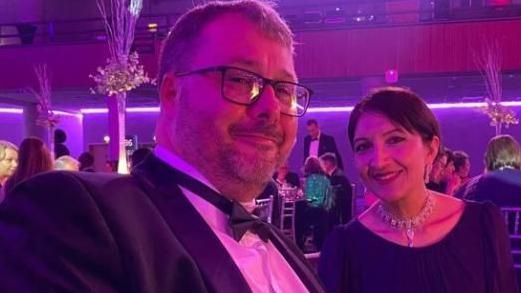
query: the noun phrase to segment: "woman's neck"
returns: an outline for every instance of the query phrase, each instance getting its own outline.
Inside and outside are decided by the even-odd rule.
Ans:
[[[425,205],[428,194],[427,189],[423,188],[419,192],[404,197],[396,201],[392,202],[388,202],[382,201],[385,208],[395,216],[402,219],[409,219],[414,217],[419,214],[422,209]]]

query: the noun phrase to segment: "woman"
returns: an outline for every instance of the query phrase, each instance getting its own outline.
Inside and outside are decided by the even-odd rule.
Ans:
[[[489,141],[485,155],[485,173],[469,180],[468,185],[460,189],[457,196],[478,201],[490,201],[501,207],[521,207],[521,147],[514,137],[507,135],[498,135]],[[517,247],[519,246],[516,240]]]
[[[23,140],[20,146],[19,152],[18,167],[12,176],[7,180],[5,188],[6,194],[8,197],[10,192],[16,185],[18,183],[39,173],[52,170],[53,168],[53,162],[50,151],[48,150],[43,141],[35,137],[30,137]]]
[[[307,200],[307,204],[302,215],[298,217],[297,232],[297,244],[304,250],[306,232],[313,226],[313,240],[316,250],[320,250],[324,241],[328,228],[328,216],[326,210],[326,206],[328,206],[331,201],[329,194],[331,184],[321,166],[319,158],[314,157],[308,157],[305,162],[304,168],[305,180],[305,195]]]
[[[447,165],[448,157],[448,152],[440,148],[440,149],[433,164],[432,163],[432,168],[429,175],[429,181],[425,186],[430,190],[440,192],[444,192],[446,188],[446,184],[442,181],[444,178],[444,170]]]
[[[305,178],[305,194],[308,201],[312,206],[319,207],[323,207],[326,196],[330,187],[330,182],[322,168],[319,159],[315,157],[308,157],[305,162],[304,168]]]
[[[433,114],[422,100],[410,91],[399,88],[384,88],[371,94],[356,105],[350,117],[348,133],[354,153],[355,165],[366,187],[380,199],[355,220],[332,231],[323,248],[318,271],[328,291],[333,292],[517,292],[515,276],[505,226],[497,208],[492,205],[464,201],[425,189],[425,179],[440,145],[440,133],[438,124]]]

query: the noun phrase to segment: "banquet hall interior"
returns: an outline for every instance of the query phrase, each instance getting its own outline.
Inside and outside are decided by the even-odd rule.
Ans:
[[[467,154],[470,162],[468,178],[484,173],[483,159],[489,140],[497,134],[507,134],[521,141],[521,47],[521,0],[278,0],[276,9],[288,23],[295,35],[295,65],[299,80],[313,91],[307,113],[298,119],[297,139],[286,166],[304,182],[305,140],[309,130],[309,120],[315,121],[321,132],[334,138],[341,163],[352,188],[352,211],[356,215],[366,207],[365,188],[354,167],[354,155],[348,139],[347,124],[354,105],[375,88],[390,86],[405,87],[417,93],[433,111],[441,126],[443,147]],[[112,95],[102,89],[110,53],[108,43],[110,39],[96,1],[44,0],[0,0],[0,139],[19,146],[26,137],[38,137],[51,148],[63,143],[76,161],[86,152],[92,155],[94,162],[92,169],[97,172],[129,172],[118,164],[124,161],[131,162],[132,153],[140,148],[154,149],[155,144],[155,123],[159,110],[157,74],[161,43],[176,20],[191,7],[210,1],[196,0],[144,0],[136,25],[130,52],[136,52],[136,70],[143,70],[138,77],[145,79],[130,90]],[[55,132],[58,128],[66,134],[66,141],[57,142]],[[302,248],[307,252],[318,251],[307,241]]]

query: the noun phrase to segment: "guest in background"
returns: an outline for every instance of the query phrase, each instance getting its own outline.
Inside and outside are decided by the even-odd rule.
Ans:
[[[19,149],[18,158],[18,167],[14,173],[7,181],[5,185],[5,192],[7,198],[9,194],[17,184],[24,180],[32,177],[36,175],[53,169],[53,161],[51,153],[42,140],[35,137],[28,137],[22,141]]]
[[[288,185],[292,187],[300,188],[300,180],[298,174],[290,171],[287,162],[285,162],[276,170],[278,171],[274,173],[273,178],[277,184],[281,186]]]
[[[379,200],[354,221],[334,229],[323,247],[318,270],[328,292],[517,292],[517,284],[504,221],[497,207],[489,203],[468,202],[426,189],[424,176],[436,157],[440,144],[440,132],[438,123],[433,113],[421,99],[409,90],[391,87],[377,90],[361,100],[352,111],[349,119],[348,136],[354,153],[355,165],[364,184]]]
[[[429,176],[429,182],[425,185],[428,189],[442,193],[445,193],[446,187],[446,181],[444,181],[445,170],[448,163],[448,155],[449,157],[448,151],[441,147],[432,166]],[[451,175],[453,172],[451,170]]]
[[[336,156],[334,153],[327,153],[319,157],[323,169],[328,176],[332,187],[333,205],[330,211],[331,221],[330,225],[344,224],[351,220],[352,214],[352,200],[353,192],[351,183],[342,170],[338,168]]]
[[[485,173],[470,179],[467,185],[458,192],[457,196],[468,199],[479,201],[491,201],[501,207],[521,207],[521,151],[520,146],[514,137],[507,135],[500,135],[493,138],[489,141],[485,155]]]
[[[454,154],[454,166],[456,175],[460,178],[460,186],[466,184],[469,179],[470,168],[471,166],[470,162],[470,158],[466,152],[459,150],[458,151],[454,151],[453,156]]]
[[[140,148],[139,148],[132,153],[131,158],[131,169],[132,169],[144,160],[148,155],[152,154],[152,150],[148,148],[144,147]]]
[[[328,190],[331,185],[329,180],[320,163],[319,159],[315,157],[307,157],[304,167],[305,183],[305,195],[308,201],[312,206],[319,207],[323,207],[324,205]]]
[[[306,122],[308,134],[304,139],[304,160],[311,156],[317,158],[326,153],[330,152],[335,154],[337,159],[338,165],[340,169],[343,169],[343,163],[340,155],[337,149],[336,143],[334,137],[328,135],[321,132],[318,123],[315,119],[310,119]]]
[[[78,159],[80,163],[79,171],[86,172],[95,172],[94,163],[94,156],[89,152],[83,152],[79,157]]]
[[[444,186],[444,190],[442,193],[453,196],[455,192],[460,186],[461,184],[461,177],[455,172],[454,159],[454,152],[449,149],[446,149],[447,159],[447,163],[442,174],[443,179],[442,180],[442,186]]]
[[[12,143],[4,140],[0,140],[0,203],[2,202],[5,196],[5,191],[4,189],[6,181],[13,175],[18,165],[18,147]]]
[[[80,163],[80,162],[71,156],[66,155],[60,157],[55,160],[54,165],[54,169],[56,170],[75,171],[79,171]]]
[[[330,208],[332,204],[329,202],[330,198],[330,190],[331,184],[326,174],[322,168],[319,159],[315,157],[307,157],[304,167],[305,181],[304,193],[308,203],[303,214],[298,221],[299,221],[298,228],[296,232],[297,236],[297,243],[301,249],[305,250],[305,238],[309,229],[312,228],[313,240],[316,249],[320,250],[326,235],[328,228],[328,215],[326,209]]]
[[[54,158],[58,158],[62,156],[70,155],[70,152],[68,148],[65,144],[67,137],[66,133],[61,129],[56,129],[54,132]]]

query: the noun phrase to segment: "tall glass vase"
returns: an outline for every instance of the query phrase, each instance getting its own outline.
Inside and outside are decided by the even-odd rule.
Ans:
[[[496,127],[496,136],[500,135],[502,130],[502,124],[499,120],[496,124],[495,129]]]
[[[126,93],[118,93],[120,94],[108,97],[108,107],[109,111],[108,115],[109,125],[109,135],[110,139],[109,144],[109,157],[112,163],[117,162],[117,172],[123,174],[127,174],[129,173],[127,161],[127,157],[125,141],[125,126],[126,104]]]

